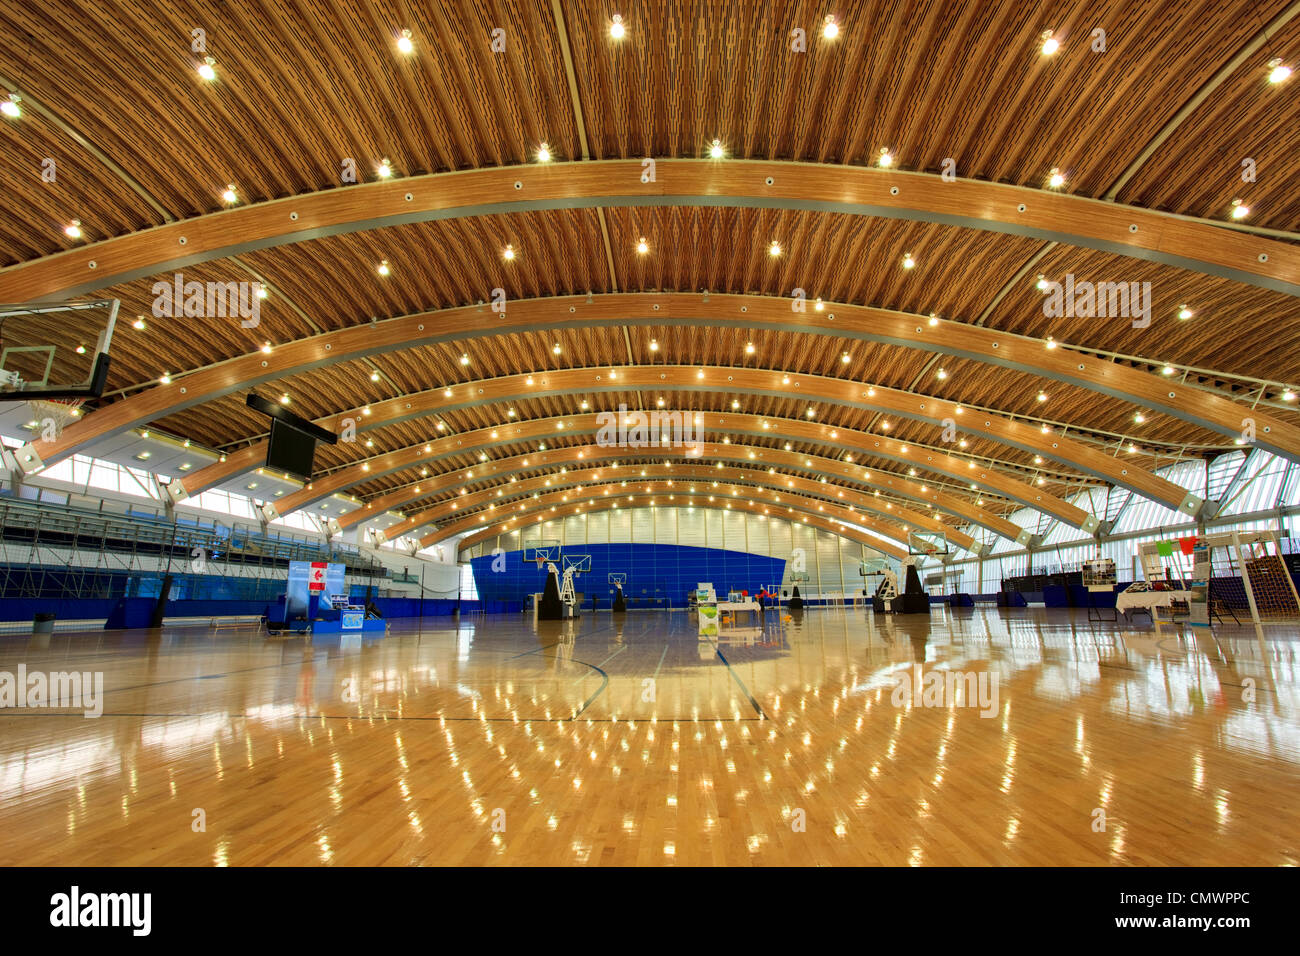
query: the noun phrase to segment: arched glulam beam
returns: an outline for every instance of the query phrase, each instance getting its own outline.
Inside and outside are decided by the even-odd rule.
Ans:
[[[763,467],[779,467],[804,471],[877,490],[926,504],[1013,541],[1022,539],[1025,529],[966,500],[930,488],[923,483],[893,473],[866,469],[859,465],[815,455],[806,455],[762,446],[700,442],[700,459],[735,461],[740,467],[761,471]],[[594,445],[564,447],[481,463],[472,468],[429,476],[380,496],[355,509],[330,519],[332,532],[337,534],[388,510],[399,508],[412,501],[479,483],[485,479],[503,480],[538,469],[606,461],[619,468],[623,461],[646,457],[656,449],[625,449]],[[433,519],[428,509],[386,530],[390,537],[400,536]],[[900,517],[920,526],[919,512],[892,510]],[[875,511],[888,510],[868,499],[861,507]],[[466,479],[468,469],[474,471],[474,479]]]
[[[833,427],[800,420],[735,413],[697,413],[706,420],[700,427],[712,432],[722,427],[730,433],[771,437],[775,435],[837,447],[855,454],[865,453],[903,465],[925,469],[967,484],[973,483],[1089,533],[1099,528],[1095,517],[1056,496],[978,462],[847,428]],[[537,420],[483,428],[378,455],[361,463],[345,466],[310,483],[303,489],[265,506],[268,517],[280,517],[355,484],[446,457],[536,438],[597,433],[601,426],[596,413],[584,413],[577,416]],[[1021,528],[1017,541],[1025,543],[1028,532]],[[557,423],[566,425],[562,430],[554,428]],[[180,496],[188,493],[182,486]]]
[[[819,512],[813,507],[793,503],[769,504],[749,499],[713,494],[714,498],[727,500],[708,502],[708,491],[691,492],[675,488],[653,493],[622,488],[619,483],[608,483],[583,490],[580,502],[565,502],[565,493],[559,492],[528,500],[525,510],[502,516],[501,520],[488,520],[485,527],[480,515],[471,516],[445,526],[419,539],[421,550],[460,535],[476,534],[481,530],[495,530],[500,533],[531,526],[530,516],[536,515],[543,520],[558,516],[560,506],[573,507],[571,514],[586,510],[602,510],[615,507],[697,507],[704,503],[726,510],[727,503],[734,509],[790,520],[792,513],[811,525],[815,519],[822,521],[824,530],[845,536],[862,517],[837,506],[823,506],[825,511]],[[858,540],[881,552],[900,560],[908,554],[906,550],[874,536],[863,534]],[[672,501],[665,500],[668,494],[675,495]]]
[[[1199,513],[1203,500],[1156,474],[1120,461],[1098,448],[1010,417],[970,409],[952,401],[825,376],[790,374],[770,370],[707,366],[635,366],[619,369],[612,381],[608,368],[569,369],[479,381],[453,388],[451,399],[434,390],[402,399],[403,410],[391,423],[438,411],[520,401],[549,392],[594,394],[635,389],[655,389],[666,392],[708,389],[751,395],[768,395],[822,406],[829,404],[902,417],[940,427],[954,422],[954,435],[978,436],[1064,464],[1094,478],[1126,488],[1192,515]],[[318,498],[411,465],[413,451],[406,449],[350,465],[315,480],[311,487],[287,496],[275,506],[284,515]],[[184,488],[191,494],[202,482],[241,473],[231,465],[251,467],[265,450],[245,450],[197,473]],[[1055,516],[1091,533],[1098,527],[1077,510]],[[586,430],[588,420],[598,429],[600,413],[582,413],[560,431]],[[730,428],[727,413],[704,413],[709,430]],[[818,433],[805,436],[815,442],[827,441],[835,427],[823,425]],[[333,431],[343,420],[337,416],[322,426]],[[874,440],[860,448],[869,453],[880,445]],[[349,414],[355,421],[376,416]],[[914,456],[907,462],[929,468]]]
[[[760,328],[838,336],[907,347],[974,360],[1071,384],[1186,421],[1227,437],[1240,438],[1246,417],[1255,421],[1256,446],[1300,463],[1300,429],[1270,414],[1193,387],[1063,347],[1047,348],[1045,342],[959,322],[859,306],[826,303],[824,311],[791,312],[792,300],[753,296],[635,293],[587,297],[571,296],[510,302],[505,316],[476,305],[375,322],[278,345],[270,355],[254,352],[190,374],[173,376],[170,384],[154,386],[83,417],[50,442],[32,443],[18,451],[19,465],[28,473],[65,457],[93,441],[231,393],[313,369],[399,349],[477,337],[561,328],[649,324]],[[371,421],[357,420],[360,430],[403,418],[409,395],[374,403]],[[1201,500],[1175,501],[1156,496],[1165,506],[1196,515]],[[317,423],[337,432],[337,421],[358,414],[354,411],[324,418]]]
[[[567,473],[541,475],[500,487],[486,488],[443,501],[396,525],[375,532],[376,537],[391,541],[425,526],[465,517],[464,512],[475,510],[473,518],[485,513],[477,510],[485,506],[499,514],[511,515],[533,493],[565,492],[578,498],[583,495],[582,485],[606,485],[615,481],[633,491],[649,492],[657,487],[663,494],[676,494],[681,481],[689,492],[697,485],[718,485],[717,495],[729,494],[721,488],[739,488],[753,495],[756,490],[768,493],[775,504],[814,502],[822,506],[835,506],[860,515],[854,523],[906,545],[908,532],[915,530],[943,532],[954,545],[966,551],[976,551],[977,543],[964,533],[934,518],[901,506],[888,508],[870,502],[870,496],[800,477],[786,476],[784,482],[774,481],[764,473],[747,472],[741,479],[725,477],[723,472],[704,465],[679,464],[670,469],[656,468],[656,476],[623,473],[606,465]],[[832,495],[839,490],[841,502]]]
[[[654,181],[643,182],[640,158],[468,170],[359,184],[224,210],[71,249],[0,270],[0,302],[22,302],[75,295],[217,259],[323,237],[419,222],[545,210],[625,206],[738,207],[812,211],[913,220],[1024,236],[1158,262],[1300,296],[1300,250],[1289,244],[1223,228],[1213,223],[1153,210],[1038,189],[870,167],[755,160],[657,159]]]

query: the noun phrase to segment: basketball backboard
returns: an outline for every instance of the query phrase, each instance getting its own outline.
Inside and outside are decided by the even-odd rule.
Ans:
[[[592,564],[591,555],[565,555],[563,558],[563,565],[566,570],[571,569],[576,573],[590,572]]]
[[[0,305],[0,401],[95,398],[103,394],[109,368],[109,352],[120,302],[115,299],[78,302]]]
[[[607,575],[608,584],[621,586],[626,584],[627,574],[623,572],[612,572]]]
[[[947,556],[949,552],[946,534],[942,532],[924,531],[911,531],[908,536],[909,554],[939,557]]]
[[[864,577],[871,575],[880,574],[889,568],[889,563],[887,559],[880,558],[863,560],[860,563],[859,574]]]
[[[552,562],[560,560],[561,546],[558,539],[531,538],[524,541],[522,553],[524,562],[528,563],[543,562]]]

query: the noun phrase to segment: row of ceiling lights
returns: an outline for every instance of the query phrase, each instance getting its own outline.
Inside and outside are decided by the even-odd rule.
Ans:
[[[1292,71],[1279,57],[1268,61],[1268,81],[1276,85],[1288,79]],[[6,100],[0,101],[0,113],[12,119],[21,117],[21,94],[12,91]],[[1060,43],[1051,29],[1041,35],[1042,43],[1040,50],[1043,55],[1052,56],[1060,50]],[[196,71],[204,81],[211,82],[216,80],[216,59],[207,55]],[[398,51],[410,56],[415,50],[412,30],[403,28],[396,41]],[[627,34],[621,15],[615,13],[610,20],[609,33],[614,40],[622,40]],[[824,19],[822,34],[828,40],[836,40],[841,29],[832,14]],[[1230,214],[1235,220],[1245,218],[1251,210],[1239,199],[1233,199]],[[1052,188],[1061,188],[1066,180],[1059,168],[1053,168],[1048,174],[1048,185]],[[877,164],[884,168],[892,167],[894,156],[887,147],[881,147]],[[719,139],[714,139],[708,149],[710,157],[716,159],[725,158],[725,149]],[[223,201],[231,205],[238,201],[235,184],[229,184],[222,194]],[[551,161],[552,155],[548,143],[542,142],[537,152],[538,161],[545,163]],[[64,231],[71,238],[76,239],[82,236],[79,220],[72,220]],[[385,157],[376,171],[380,178],[389,178],[393,173],[390,161]]]

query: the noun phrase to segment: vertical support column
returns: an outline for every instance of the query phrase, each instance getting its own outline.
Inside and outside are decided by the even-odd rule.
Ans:
[[[1234,550],[1235,549],[1244,587],[1258,639],[1262,642],[1264,638],[1261,621],[1250,581],[1249,571],[1243,556],[1239,533],[1237,530],[1233,530],[1232,534]]]

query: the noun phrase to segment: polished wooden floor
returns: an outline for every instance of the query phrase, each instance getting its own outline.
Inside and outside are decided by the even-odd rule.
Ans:
[[[1300,756],[1295,629],[1163,632],[1088,623],[1082,612],[989,609],[881,619],[863,611],[811,610],[789,620],[769,612],[763,631],[702,643],[686,613],[601,614],[537,627],[517,616],[394,621],[388,637],[364,643],[266,639],[265,635],[197,629],[0,638],[0,671],[104,671],[104,716],[45,710],[0,710],[0,864],[124,865],[433,864],[484,865],[1294,865],[1300,862]],[[916,664],[930,670],[988,671],[999,676],[996,716],[963,706],[895,705],[893,683]],[[202,810],[207,829],[196,833],[194,810]]]

